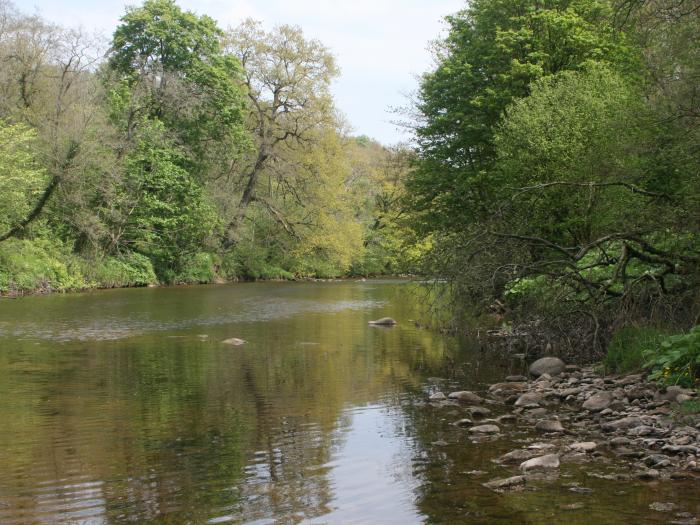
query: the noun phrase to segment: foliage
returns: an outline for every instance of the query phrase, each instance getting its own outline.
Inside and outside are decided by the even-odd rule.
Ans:
[[[34,201],[46,183],[46,174],[37,159],[34,151],[37,135],[35,131],[23,124],[9,124],[0,120],[0,233],[3,233],[26,216],[29,212]]]
[[[628,326],[616,331],[607,349],[607,353],[602,362],[606,373],[616,373],[621,374],[635,372],[642,370],[646,362],[645,352],[650,348],[657,346],[666,335],[666,332],[657,328],[644,326],[636,327]]]
[[[652,369],[649,378],[670,385],[680,385],[688,387],[696,387],[700,382],[700,326],[696,326],[686,333],[669,336],[663,340],[656,346],[650,348],[644,353],[647,360],[646,365]]]

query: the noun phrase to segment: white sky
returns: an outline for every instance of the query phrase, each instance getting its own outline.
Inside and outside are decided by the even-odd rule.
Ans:
[[[266,27],[284,23],[302,26],[306,37],[319,39],[333,52],[341,69],[341,77],[333,86],[338,107],[345,115],[356,134],[366,134],[386,144],[395,143],[409,138],[390,121],[397,119],[389,108],[407,105],[406,96],[417,88],[416,76],[430,68],[432,63],[428,47],[430,41],[438,37],[444,29],[443,17],[460,9],[466,4],[464,0],[238,0],[177,0],[180,7],[216,18],[221,27],[236,26],[244,18],[251,17],[263,21]],[[66,26],[76,26],[111,34],[123,13],[126,5],[139,5],[141,1],[127,0],[14,0],[14,4],[25,13],[38,13],[50,21]]]

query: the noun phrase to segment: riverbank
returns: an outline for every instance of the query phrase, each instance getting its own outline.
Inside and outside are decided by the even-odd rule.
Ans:
[[[477,443],[505,438],[523,445],[505,454],[491,458],[497,472],[480,472],[484,486],[494,491],[535,490],[538,483],[558,483],[561,464],[578,464],[589,477],[622,481],[669,482],[680,480],[700,482],[700,408],[696,391],[675,386],[662,387],[639,374],[618,376],[604,376],[591,366],[566,365],[554,357],[536,361],[530,368],[531,377],[511,376],[499,383],[492,384],[483,392],[432,392],[427,405],[435,409],[462,409],[464,417],[455,419],[451,424],[464,429],[471,441]],[[695,516],[679,515],[674,523],[698,523]],[[588,493],[585,486],[568,487],[582,494]],[[675,505],[664,506],[671,513]]]

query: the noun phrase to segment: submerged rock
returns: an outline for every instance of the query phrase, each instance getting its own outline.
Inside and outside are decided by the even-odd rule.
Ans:
[[[565,364],[561,359],[554,357],[544,357],[539,359],[530,365],[529,371],[532,376],[539,377],[544,374],[548,374],[551,376],[559,375],[565,371]]]
[[[514,487],[521,486],[526,484],[526,476],[512,476],[514,477],[493,480],[484,484],[484,486],[490,489],[494,490],[498,490],[509,489]]]
[[[397,324],[397,323],[394,319],[389,317],[385,317],[377,320],[369,321],[368,325],[369,324],[371,325],[384,326],[393,326]]]
[[[501,456],[497,461],[497,462],[505,464],[516,464],[532,458],[537,455],[537,452],[530,450],[515,450]]]
[[[247,343],[245,340],[237,338],[231,338],[222,341],[223,344],[226,344],[234,346],[239,346],[243,345]]]

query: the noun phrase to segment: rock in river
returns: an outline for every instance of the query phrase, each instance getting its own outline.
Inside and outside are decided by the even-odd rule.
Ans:
[[[437,392],[429,396],[429,400],[432,401],[441,401],[447,399],[444,393],[440,392]]]
[[[498,490],[509,489],[518,486],[524,485],[526,482],[526,476],[513,476],[513,477],[502,479],[497,479],[484,484],[484,486],[490,489],[494,490]]]
[[[545,433],[564,432],[564,428],[559,420],[541,420],[536,423],[535,429],[539,432]]]
[[[393,326],[397,324],[397,323],[394,319],[389,317],[385,317],[377,320],[369,321],[368,325],[369,324],[371,325],[384,326]]]
[[[449,399],[454,399],[467,404],[481,404],[483,400],[481,397],[474,393],[469,391],[459,391],[457,392],[453,392],[448,395]]]
[[[473,433],[480,434],[495,434],[500,432],[500,428],[498,426],[491,424],[484,424],[486,425],[481,425],[470,428],[469,431]]]
[[[530,374],[535,377],[538,377],[544,374],[548,374],[551,376],[559,375],[565,371],[565,364],[561,359],[554,357],[544,357],[532,363],[529,369]]]
[[[560,464],[560,460],[558,454],[551,454],[534,458],[533,458],[524,462],[520,464],[520,469],[524,471],[539,469],[552,469],[559,468]]]
[[[242,339],[236,338],[231,338],[223,341],[222,342],[222,343],[235,346],[238,346],[246,344],[246,341]]]

